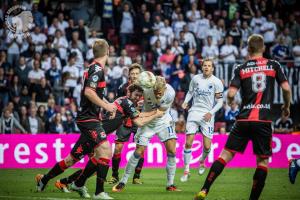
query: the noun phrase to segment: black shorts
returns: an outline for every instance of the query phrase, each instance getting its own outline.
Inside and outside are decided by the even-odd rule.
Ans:
[[[272,140],[272,130],[271,123],[265,122],[257,122],[241,121],[237,121],[232,128],[224,149],[233,152],[239,152],[243,153],[245,149],[247,146],[249,140],[252,141],[253,150],[254,154],[262,158],[267,158],[271,156],[272,154],[272,146],[271,148]]]
[[[115,141],[120,143],[127,142],[129,141],[131,133],[135,133],[134,134],[137,132],[137,128],[139,127],[135,126],[135,125],[130,128],[128,127],[123,126],[125,125],[121,125],[116,131],[116,137]]]
[[[107,140],[107,136],[104,131],[102,127],[101,122],[77,122],[78,127],[80,130],[81,134],[71,151],[72,158],[78,161],[82,159],[85,155],[90,154],[93,152],[94,148],[103,142]]]

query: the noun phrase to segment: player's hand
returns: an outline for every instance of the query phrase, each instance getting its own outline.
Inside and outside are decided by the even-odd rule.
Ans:
[[[107,111],[112,113],[116,112],[117,108],[115,104],[111,103],[109,104],[107,104],[106,108],[105,106],[105,110],[107,110]]]
[[[158,117],[162,117],[165,113],[165,111],[160,111],[162,110],[157,109],[156,116]]]
[[[141,100],[137,102],[137,109],[142,110],[142,108],[144,104],[144,100]]]
[[[211,120],[212,114],[208,112],[208,114],[207,112],[204,116],[204,120],[207,122],[209,122]]]
[[[188,108],[188,104],[187,103],[183,103],[181,107],[184,109],[187,109]]]
[[[290,108],[283,105],[281,108],[282,112],[285,117],[289,117],[290,115]]]

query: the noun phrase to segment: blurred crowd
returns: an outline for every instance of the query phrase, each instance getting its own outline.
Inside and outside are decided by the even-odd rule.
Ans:
[[[185,113],[180,106],[188,89],[190,81],[195,74],[201,73],[201,59],[207,57],[214,58],[216,68],[222,63],[232,63],[241,62],[247,58],[247,37],[253,33],[263,34],[266,47],[265,57],[275,59],[300,73],[300,14],[298,1],[256,0],[252,1],[242,0],[170,0],[160,1],[156,0],[134,1],[111,0],[66,1],[39,0],[31,1],[3,0],[0,4],[0,111],[0,133],[74,133],[79,132],[74,121],[80,101],[80,96],[83,73],[93,59],[92,47],[93,41],[97,38],[105,38],[110,42],[109,58],[105,71],[107,84],[106,99],[114,101],[119,86],[128,81],[128,67],[133,63],[140,63],[145,69],[164,76],[177,92],[176,98],[171,112],[176,121],[176,132],[185,132]],[[19,35],[15,38],[5,22],[8,9],[16,5],[21,5],[32,13],[34,26],[30,28],[29,38]],[[225,105],[216,115],[216,123],[215,132],[226,133],[231,128],[239,111],[239,97],[231,106]],[[286,119],[282,117],[274,121],[275,131],[283,133],[292,132],[296,126],[292,123],[292,119]],[[23,10],[15,9],[12,14],[16,15]],[[225,83],[225,89],[229,86]]]

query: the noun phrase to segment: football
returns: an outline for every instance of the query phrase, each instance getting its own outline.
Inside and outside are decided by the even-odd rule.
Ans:
[[[151,72],[149,71],[145,71],[141,73],[138,78],[138,83],[141,87],[146,88],[151,88],[155,85],[156,79],[155,75]]]

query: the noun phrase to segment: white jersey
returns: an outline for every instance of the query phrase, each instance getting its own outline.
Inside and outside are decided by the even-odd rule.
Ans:
[[[220,79],[219,79],[213,75],[208,78],[204,78],[202,73],[197,75],[195,75],[191,81],[189,86],[189,90],[187,94],[184,102],[187,103],[193,98],[192,106],[189,110],[189,112],[193,111],[197,111],[202,113],[206,113],[212,110],[213,107],[215,103],[215,94],[218,93],[222,93],[224,89],[223,85]]]
[[[159,108],[162,108],[166,110],[166,112],[162,117],[154,119],[154,120],[150,122],[147,126],[159,126],[163,125],[170,126],[170,124],[174,122],[170,113],[170,109],[174,100],[175,96],[175,92],[173,88],[168,83],[166,86],[167,88],[163,96],[160,100],[157,100],[155,96],[152,88],[150,89],[145,89],[143,94],[144,100],[143,112],[147,112],[155,110]]]

